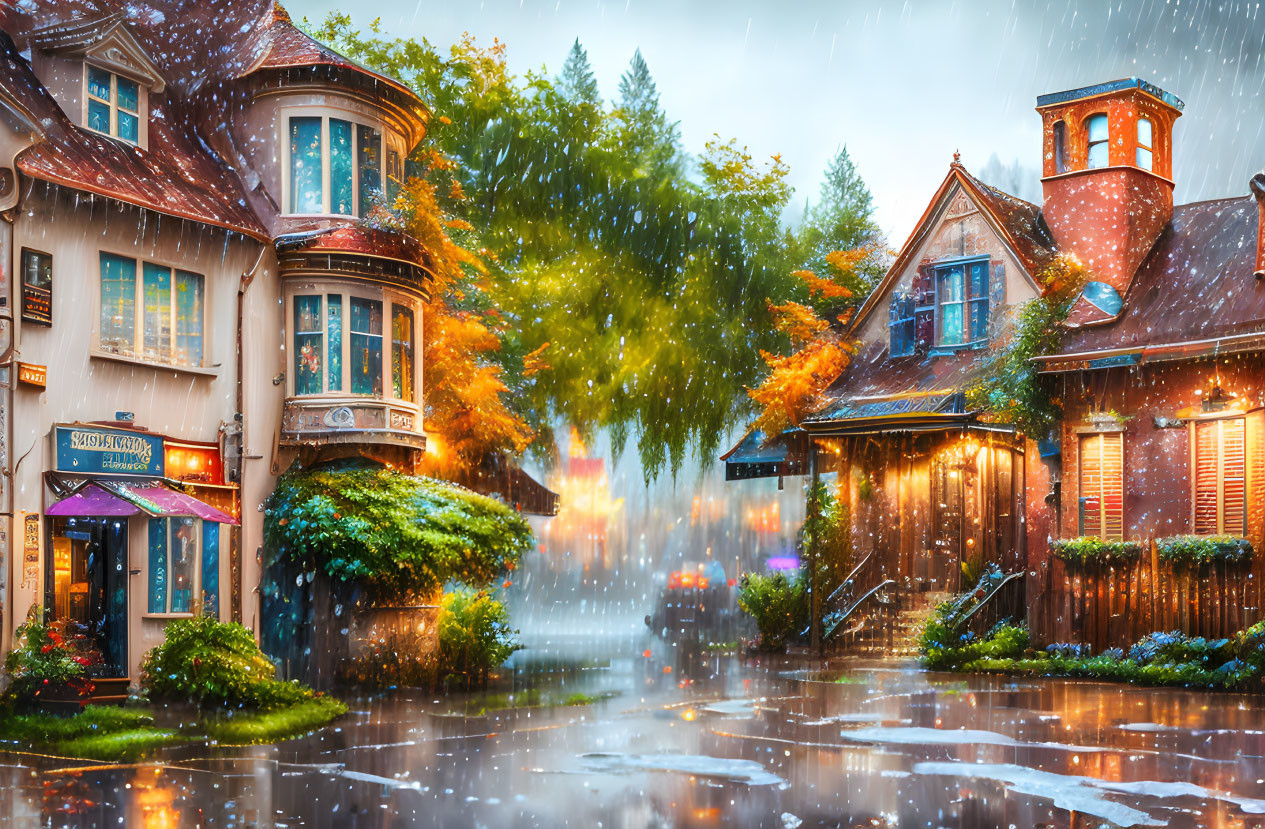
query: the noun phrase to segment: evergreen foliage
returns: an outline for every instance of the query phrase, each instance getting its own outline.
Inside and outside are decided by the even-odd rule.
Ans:
[[[485,586],[514,564],[532,543],[533,534],[527,521],[501,502],[446,482],[404,474],[369,462],[341,462],[286,472],[265,504],[265,538],[269,547],[311,571],[318,570],[335,580],[356,582],[377,600],[405,603],[427,596],[452,579]]]

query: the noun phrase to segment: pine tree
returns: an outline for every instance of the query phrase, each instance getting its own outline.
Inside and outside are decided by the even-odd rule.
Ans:
[[[600,104],[599,90],[586,52],[577,37],[569,52],[558,80],[558,87],[564,96],[575,103]]]
[[[871,242],[877,228],[873,220],[874,208],[872,195],[852,161],[845,144],[829,163],[820,190],[820,201],[809,210],[808,222],[819,230],[832,250],[845,250],[857,248]]]
[[[616,115],[622,123],[619,138],[627,157],[641,174],[660,179],[681,171],[679,133],[675,123],[670,123],[660,106],[659,93],[646,62],[638,48],[632,58],[628,69],[621,77]]]
[[[621,77],[619,88],[619,107],[633,123],[650,126],[660,116],[658,91],[650,73],[648,66],[638,48],[630,62],[629,68]]]

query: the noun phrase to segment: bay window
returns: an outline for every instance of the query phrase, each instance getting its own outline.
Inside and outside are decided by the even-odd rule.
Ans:
[[[135,259],[102,252],[100,256],[100,313],[99,346],[102,351],[177,366],[201,366],[204,358],[204,280],[202,275],[150,262],[140,262]]]
[[[1246,422],[1243,416],[1194,422],[1192,448],[1193,530],[1196,535],[1227,535],[1240,536],[1245,535],[1246,501]]]
[[[350,118],[324,115],[293,115],[288,118],[286,147],[288,152],[288,195],[286,199],[286,212],[293,214],[330,214],[365,217],[382,198],[390,174],[400,175],[399,147],[390,148],[388,169],[384,170],[384,135],[377,126],[356,121]],[[391,181],[391,191],[395,190],[398,184]]]
[[[355,395],[390,398],[416,404],[416,353],[419,346],[415,321],[419,312],[416,301],[388,292],[368,296],[363,292],[314,290],[294,294],[290,302],[293,360],[292,395],[297,396],[349,393]],[[388,314],[390,322],[389,343],[384,326]]]

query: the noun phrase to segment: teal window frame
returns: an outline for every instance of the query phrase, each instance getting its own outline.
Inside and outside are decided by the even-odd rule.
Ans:
[[[148,519],[148,537],[147,612],[152,615],[192,615],[202,599],[204,533],[203,520],[191,517],[175,516]],[[179,530],[184,527],[192,528],[192,536],[183,548],[177,549]],[[218,544],[218,525],[215,531]]]

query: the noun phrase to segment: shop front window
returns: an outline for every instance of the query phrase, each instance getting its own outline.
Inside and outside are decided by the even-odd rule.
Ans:
[[[200,598],[199,587],[202,548],[201,521],[193,517],[150,518],[148,531],[149,555],[148,612],[152,614],[193,613],[195,598]]]

